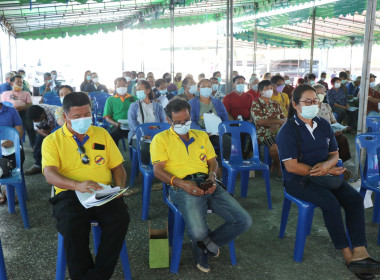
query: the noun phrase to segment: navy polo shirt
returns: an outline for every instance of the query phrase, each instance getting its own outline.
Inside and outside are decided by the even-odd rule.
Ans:
[[[313,128],[307,125],[296,115],[294,117],[300,136],[300,145],[302,157],[302,163],[312,166],[316,164],[327,160],[329,153],[333,152],[338,150],[337,143],[331,125],[324,118],[316,117],[313,120]],[[282,126],[276,138],[276,142],[278,146],[279,155],[281,162],[292,159],[298,159],[299,152],[298,151],[297,140],[298,136],[294,126],[291,122],[294,120],[290,119]],[[288,182],[297,178],[302,178],[302,176],[287,172],[285,168],[283,168],[283,179]]]
[[[2,106],[0,110],[0,126],[7,126],[9,127],[22,126],[22,122],[20,117],[18,113],[15,108],[6,106],[2,104]]]

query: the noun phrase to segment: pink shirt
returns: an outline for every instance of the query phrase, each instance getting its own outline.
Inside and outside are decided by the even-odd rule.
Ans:
[[[14,91],[4,91],[1,96],[1,100],[5,102],[9,102],[12,103],[15,108],[22,106],[24,106],[27,104],[32,103],[31,96],[29,92],[25,91],[16,92]]]

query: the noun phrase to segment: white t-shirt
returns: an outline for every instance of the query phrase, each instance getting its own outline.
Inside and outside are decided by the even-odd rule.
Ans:
[[[154,113],[154,109],[153,102],[146,104],[145,102],[141,101],[139,101],[142,106],[142,109],[144,117],[144,121],[143,123],[140,107],[140,105],[139,104],[137,120],[140,124],[147,123],[152,123],[156,121],[156,119]]]

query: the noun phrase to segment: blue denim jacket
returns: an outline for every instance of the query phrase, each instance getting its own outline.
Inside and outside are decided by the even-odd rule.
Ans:
[[[129,142],[135,134],[137,128],[140,124],[137,120],[139,110],[139,102],[142,102],[138,100],[139,101],[137,101],[130,105],[128,112],[128,122],[130,129],[130,131],[128,137]],[[153,102],[153,108],[155,117],[155,121],[159,123],[167,123],[166,119],[166,115],[164,110],[162,106],[158,103],[157,102]]]
[[[189,103],[191,106],[191,117],[192,123],[194,123],[198,125],[200,109],[200,103],[199,96],[196,96],[196,97],[190,100]],[[211,100],[216,111],[218,116],[220,117],[222,121],[228,121],[228,114],[224,105],[223,102],[215,98],[211,97]]]

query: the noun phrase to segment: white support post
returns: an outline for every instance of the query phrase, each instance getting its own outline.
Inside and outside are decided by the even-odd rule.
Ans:
[[[315,23],[316,11],[316,7],[313,8],[312,22],[312,26],[311,43],[310,59],[310,63],[309,73],[313,73],[313,67],[314,49],[315,31]]]

